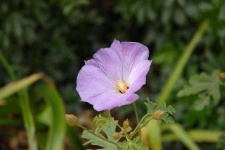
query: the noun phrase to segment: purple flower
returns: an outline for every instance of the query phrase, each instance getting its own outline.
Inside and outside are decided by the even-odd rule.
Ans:
[[[151,62],[148,58],[149,54],[149,49],[141,43],[133,42],[121,42],[114,40],[110,48],[103,48],[98,51],[94,54],[93,59],[86,61],[84,66],[81,69],[78,75],[77,80],[77,90],[82,100],[89,103],[93,105],[95,110],[100,111],[104,110],[108,110],[124,105],[129,104],[137,100],[139,96],[134,93],[142,87],[146,82],[146,75],[150,68]]]

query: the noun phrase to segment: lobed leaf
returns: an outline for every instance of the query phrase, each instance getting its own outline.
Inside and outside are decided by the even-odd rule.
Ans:
[[[148,149],[144,146],[139,137],[134,138],[133,140],[124,142],[119,142],[118,145],[120,148],[127,150],[138,150],[136,149],[141,150],[146,150]]]
[[[153,111],[157,105],[157,104],[153,102],[148,99],[147,98],[147,102],[143,103],[146,105],[147,109],[147,114],[152,115]]]
[[[89,142],[93,145],[100,146],[103,148],[107,149],[108,150],[113,150],[117,149],[117,145],[110,142],[106,140],[104,140],[98,136],[95,135],[85,130],[84,130],[81,137],[89,140],[87,141]]]
[[[108,140],[114,142],[115,142],[119,141],[113,138],[113,134],[116,130],[116,127],[118,123],[118,121],[113,120],[106,125],[102,127],[102,131],[104,131],[107,136],[107,138]]]
[[[160,124],[162,120],[163,121],[167,123],[174,123],[174,121],[172,117],[170,115],[174,114],[175,113],[175,109],[171,106],[172,105],[166,106],[166,103],[161,104],[158,108],[157,105],[157,104],[153,102],[149,101],[149,100],[148,98],[146,103],[145,101],[145,104],[147,108],[147,114],[151,116],[152,116],[155,111],[160,110],[164,112],[165,112],[159,121]]]
[[[117,146],[116,142],[117,143],[119,139],[115,139],[114,140],[113,135],[116,131],[116,129],[118,122],[117,120],[114,120],[113,116],[112,118],[109,111],[105,111],[104,114],[106,116],[102,116],[100,113],[98,116],[94,117],[93,121],[97,126],[97,127],[94,132],[95,133],[90,133],[93,131],[87,132],[89,131],[84,131],[82,135],[82,139],[83,138],[89,139],[88,140],[87,144],[97,145],[107,149],[112,148],[110,149],[115,149]],[[114,143],[116,144],[113,144]],[[108,147],[109,146],[111,147]]]
[[[196,108],[199,109],[203,109],[204,107],[209,105],[211,100],[212,100],[213,104],[217,104],[220,98],[220,88],[221,82],[219,78],[219,72],[218,70],[214,70],[212,74],[213,75],[208,75],[205,73],[203,73],[199,75],[195,75],[190,78],[189,82],[189,86],[186,87],[178,92],[177,96],[180,97],[187,96],[191,95],[198,94],[198,98],[195,103]]]

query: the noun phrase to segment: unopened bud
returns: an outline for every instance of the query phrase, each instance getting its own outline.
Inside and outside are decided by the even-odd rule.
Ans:
[[[155,120],[160,120],[164,114],[165,112],[161,110],[157,110],[152,114],[154,115],[152,115]]]
[[[123,127],[126,128],[128,128],[130,124],[128,119],[126,119],[123,123]]]
[[[118,138],[119,140],[120,136],[118,132],[114,132],[113,134],[113,138],[117,140]]]
[[[219,74],[220,79],[225,80],[225,72],[224,74],[223,72]]]
[[[77,117],[75,115],[71,114],[66,114],[65,117],[68,125],[69,124],[70,126],[74,126],[77,125],[78,121]]]

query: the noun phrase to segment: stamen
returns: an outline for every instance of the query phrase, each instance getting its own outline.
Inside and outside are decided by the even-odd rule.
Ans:
[[[129,87],[127,85],[123,80],[118,80],[116,85],[120,92],[120,93],[124,94]]]

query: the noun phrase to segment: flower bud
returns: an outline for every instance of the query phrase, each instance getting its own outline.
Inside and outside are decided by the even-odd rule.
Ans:
[[[157,110],[152,114],[154,115],[152,115],[155,120],[160,120],[164,114],[165,112],[161,110]]]
[[[66,114],[65,117],[68,125],[69,124],[70,126],[74,126],[77,125],[78,121],[77,117],[75,115],[71,114]]]
[[[113,134],[113,138],[116,140],[120,138],[120,136],[118,132],[114,132]]]
[[[224,74],[223,72],[219,74],[220,79],[225,80],[225,72]]]
[[[128,128],[130,124],[128,119],[127,118],[124,122],[123,120],[123,126],[124,128]]]

